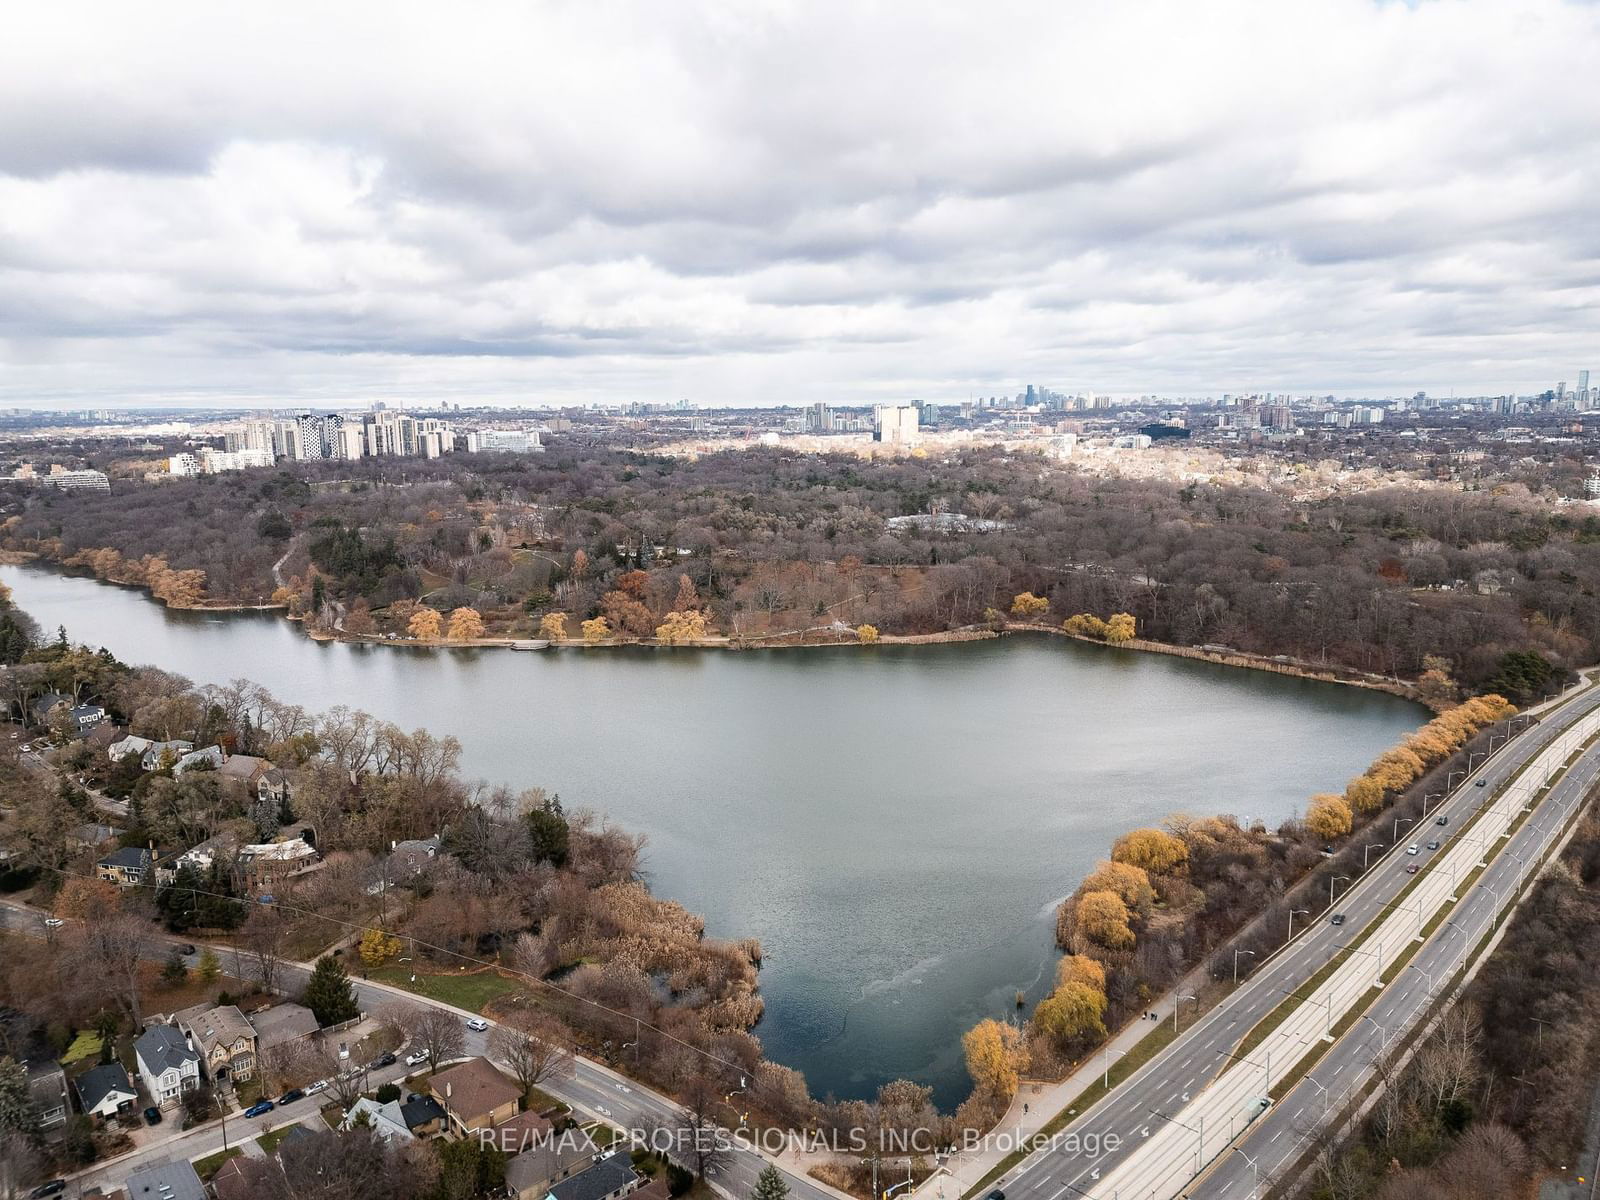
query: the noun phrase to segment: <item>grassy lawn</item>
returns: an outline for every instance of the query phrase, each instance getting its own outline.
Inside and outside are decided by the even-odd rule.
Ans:
[[[223,1165],[231,1159],[239,1156],[242,1152],[239,1148],[235,1147],[227,1150],[221,1151],[194,1161],[192,1165],[202,1181],[209,1181]]]
[[[561,1113],[571,1112],[569,1106],[536,1086],[529,1089],[527,1108],[531,1111],[546,1114],[553,1111]]]
[[[79,1032],[68,1050],[61,1056],[60,1061],[63,1066],[69,1066],[78,1061],[92,1057],[98,1057],[101,1050],[101,1041],[98,1035],[92,1031]]]
[[[481,1012],[492,1001],[521,990],[520,985],[492,971],[479,971],[471,973],[418,973],[415,983],[411,982],[410,966],[402,964],[373,969],[368,973],[371,979],[473,1012]]]
[[[297,1126],[293,1125],[286,1125],[279,1129],[269,1131],[256,1138],[256,1142],[266,1154],[271,1155],[277,1147]]]

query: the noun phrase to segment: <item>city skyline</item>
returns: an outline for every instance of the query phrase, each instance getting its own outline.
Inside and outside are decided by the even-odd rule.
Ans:
[[[455,25],[423,6],[280,7],[241,18],[195,4],[149,13],[83,2],[26,12],[0,55],[0,407],[363,407],[375,402],[555,405],[689,400],[701,407],[963,401],[1026,381],[1122,397],[1261,391],[1353,397],[1532,394],[1575,380],[1596,353],[1600,258],[1592,214],[1600,117],[1581,85],[1600,45],[1600,10],[1572,3],[1383,5],[1337,0],[1291,6],[1222,4],[963,8],[771,8],[487,5]]]

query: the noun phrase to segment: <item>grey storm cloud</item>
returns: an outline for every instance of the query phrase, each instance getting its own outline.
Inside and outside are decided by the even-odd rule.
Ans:
[[[137,6],[66,2],[17,12],[0,47],[0,390],[7,403],[304,401],[375,396],[565,402],[686,396],[713,404],[958,397],[1032,382],[1102,391],[1524,389],[1566,377],[1598,350],[1600,115],[1589,84],[1600,49],[1600,9],[1561,1],[1345,0],[1074,3],[547,3]]]

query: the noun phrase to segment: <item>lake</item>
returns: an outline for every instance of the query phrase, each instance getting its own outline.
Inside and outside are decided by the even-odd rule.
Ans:
[[[311,710],[344,703],[400,724],[458,736],[467,776],[557,791],[568,809],[587,806],[650,838],[645,861],[653,890],[705,915],[710,934],[761,939],[766,1016],[757,1030],[772,1058],[803,1071],[817,1096],[859,1097],[900,1076],[930,1084],[947,1110],[968,1092],[958,1036],[983,1016],[1009,1014],[1017,988],[1037,997],[1053,975],[1053,909],[1123,832],[1181,810],[1281,820],[1349,779],[1428,714],[1390,694],[1040,636],[945,645],[740,652],[636,649],[531,653],[315,643],[277,615],[170,612],[137,592],[40,568],[0,566],[0,579],[47,632],[63,624],[74,639],[208,683],[246,677]]]

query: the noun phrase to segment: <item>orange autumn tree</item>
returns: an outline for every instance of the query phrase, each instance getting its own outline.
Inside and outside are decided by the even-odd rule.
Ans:
[[[429,607],[421,607],[411,616],[408,626],[409,636],[421,640],[431,640],[439,638],[442,626],[442,618],[437,611]]]

